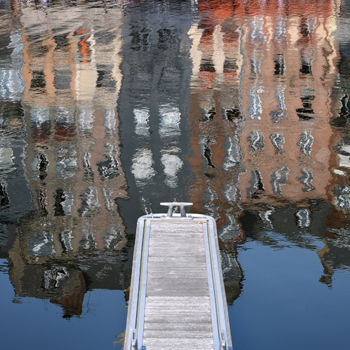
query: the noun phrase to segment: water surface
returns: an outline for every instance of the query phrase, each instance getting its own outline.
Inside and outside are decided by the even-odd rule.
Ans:
[[[346,0],[290,1],[285,0],[255,1],[21,1],[0,1],[0,285],[2,320],[0,327],[0,344],[3,349],[85,348],[121,349],[120,341],[125,325],[136,219],[145,213],[162,211],[159,202],[172,200],[193,201],[192,211],[211,215],[217,220],[234,349],[347,349],[350,338],[347,329],[350,287],[350,139],[349,134],[350,56],[350,8]]]

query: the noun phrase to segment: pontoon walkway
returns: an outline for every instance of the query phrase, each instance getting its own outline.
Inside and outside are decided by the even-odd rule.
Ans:
[[[224,350],[232,349],[232,345],[228,317],[226,300],[222,276],[215,221],[211,217],[197,214],[185,214],[184,206],[190,203],[161,203],[169,206],[169,214],[157,214],[142,216],[138,221],[133,262],[133,267],[127,324],[124,350],[157,350],[180,349],[193,350],[197,349]],[[173,206],[180,206],[181,214],[173,214]]]

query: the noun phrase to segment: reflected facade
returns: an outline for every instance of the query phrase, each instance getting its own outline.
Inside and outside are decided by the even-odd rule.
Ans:
[[[195,155],[190,161],[197,177],[190,190],[191,198],[199,210],[210,212],[217,220],[223,247],[252,237],[272,245],[276,243],[268,232],[282,234],[297,246],[307,244],[307,235],[315,235],[324,241],[325,247],[317,252],[325,271],[320,280],[330,285],[332,269],[348,266],[348,248],[343,245],[343,264],[331,262],[333,256],[341,256],[332,249],[331,236],[346,236],[348,217],[347,203],[348,181],[348,155],[346,142],[339,129],[333,127],[346,110],[347,95],[334,96],[337,82],[337,69],[341,55],[336,37],[337,27],[336,17],[341,4],[328,1],[309,4],[306,12],[300,1],[289,5],[280,1],[271,2],[225,3],[203,1],[198,3],[200,19],[189,32],[193,45],[191,51],[193,66],[191,84],[190,122],[192,135],[191,140]],[[342,234],[336,233],[339,229],[332,226],[342,227]]]
[[[124,58],[121,67],[123,78],[119,101],[120,132],[123,151],[121,156],[129,188],[129,200],[121,202],[121,212],[126,221],[128,232],[135,232],[137,218],[145,213],[164,211],[158,206],[161,201],[175,200],[186,200],[188,184],[191,180],[192,172],[188,160],[191,150],[188,122],[189,82],[191,71],[190,40],[187,34],[197,9],[189,2],[169,2],[159,3],[154,1],[146,2],[138,1],[125,7],[122,50]]]
[[[15,238],[8,253],[11,266],[9,274],[17,296],[31,296],[47,298],[63,307],[65,317],[81,314],[84,295],[87,290],[96,288],[113,289],[127,289],[130,271],[127,263],[128,253],[121,253],[126,244],[126,232],[114,199],[127,197],[125,176],[120,161],[120,146],[118,126],[117,103],[122,77],[120,66],[121,33],[119,27],[121,20],[121,11],[118,7],[110,9],[107,14],[103,9],[92,9],[82,14],[78,8],[69,7],[58,13],[49,9],[45,14],[32,7],[22,7],[20,35],[22,67],[19,82],[15,73],[9,74],[13,81],[3,85],[9,86],[3,99],[12,99],[11,88],[13,84],[22,85],[21,122],[23,135],[22,168],[16,168],[29,193],[27,206],[30,214],[21,216],[19,225],[12,228]],[[10,172],[14,157],[13,148],[4,148],[2,154],[3,162]],[[106,22],[107,30],[102,32],[97,30],[98,22]],[[3,202],[8,202],[7,185],[3,184]],[[62,33],[56,33],[55,23],[58,19],[63,28]]]

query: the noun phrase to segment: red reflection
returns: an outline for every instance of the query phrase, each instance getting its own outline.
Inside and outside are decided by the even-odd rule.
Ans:
[[[66,141],[72,138],[75,134],[74,128],[73,126],[68,128],[67,127],[61,128],[58,126],[56,126],[55,129],[55,134],[54,139],[59,142],[62,141]]]
[[[328,17],[331,12],[332,0],[312,0],[308,1],[300,0],[289,1],[281,0],[249,0],[245,1],[237,0],[219,1],[221,0],[198,0],[198,8],[202,18],[206,12],[210,13],[210,18],[212,19],[207,18],[206,21],[212,21],[217,20],[216,24],[220,24],[223,20],[231,18],[234,16],[251,15],[261,15],[272,16],[284,13],[288,13],[288,17],[295,16],[305,17],[320,16]]]
[[[89,48],[89,44],[86,40],[90,37],[87,35],[85,35],[79,43],[80,48],[80,52],[83,58],[82,62],[85,63],[86,63],[89,61],[90,55],[91,52]],[[76,34],[81,35],[86,33],[87,31],[84,29],[80,29],[76,31]]]

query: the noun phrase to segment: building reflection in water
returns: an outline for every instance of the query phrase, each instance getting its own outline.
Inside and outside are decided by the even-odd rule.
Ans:
[[[160,208],[159,203],[165,200],[186,200],[187,187],[192,175],[187,159],[190,153],[189,135],[187,119],[189,88],[189,80],[191,72],[191,62],[189,52],[191,44],[187,34],[193,18],[195,9],[190,2],[167,2],[160,3],[153,1],[147,2],[137,1],[128,4],[125,8],[122,51],[124,59],[121,66],[123,78],[119,102],[120,134],[123,147],[122,160],[128,182],[130,199],[121,203],[121,212],[126,221],[127,232],[134,232],[137,218],[145,212],[164,210]]]
[[[349,191],[349,155],[346,136],[333,126],[348,110],[348,95],[335,96],[333,87],[336,82],[339,51],[335,35],[337,29],[336,16],[340,3],[331,1],[313,2],[305,10],[305,2],[295,2],[289,5],[281,1],[263,2],[238,2],[198,1],[199,22],[192,25],[189,35],[192,39],[191,55],[193,63],[190,110],[189,114],[192,146],[195,154],[190,160],[197,179],[190,188],[190,199],[195,203],[198,211],[209,211],[218,221],[223,254],[236,242],[244,241],[247,235],[267,244],[275,245],[281,234],[296,245],[312,249],[318,249],[311,243],[315,238],[322,239],[325,245],[318,253],[324,268],[324,275],[319,279],[330,285],[332,272],[336,268],[348,267]]]
[[[339,1],[286,2],[280,1],[200,1],[196,2],[125,2],[122,7],[112,2],[100,6],[61,6],[58,10],[49,4],[38,8],[13,1],[12,16],[17,23],[6,41],[8,63],[0,65],[1,133],[0,154],[1,256],[10,259],[9,275],[17,296],[47,298],[63,307],[65,317],[80,315],[85,292],[93,288],[124,289],[128,287],[131,270],[132,239],[137,217],[152,210],[159,211],[159,202],[173,199],[195,202],[194,212],[208,213],[217,219],[227,297],[231,303],[240,295],[243,272],[238,262],[236,247],[250,237],[274,247],[282,247],[284,242],[317,251],[324,269],[321,281],[331,286],[333,269],[349,268],[349,149],[348,124],[350,87],[346,72],[337,71],[339,62],[346,62],[341,45],[349,45],[336,20],[342,5]],[[321,241],[325,245],[321,248],[314,242]]]
[[[32,197],[26,204],[31,214],[22,218],[18,227],[12,226],[14,239],[8,253],[11,267],[9,273],[17,296],[33,296],[47,299],[62,306],[65,317],[81,314],[84,295],[87,290],[96,288],[113,289],[126,289],[129,283],[130,267],[125,261],[129,259],[126,243],[125,228],[114,199],[126,197],[126,182],[120,159],[117,106],[122,77],[120,66],[121,31],[120,27],[122,14],[119,6],[107,10],[93,8],[82,13],[78,7],[61,8],[60,13],[49,7],[44,13],[31,6],[23,6],[21,13],[21,30],[13,40],[21,40],[23,98],[22,99],[21,131],[25,141],[22,151],[22,171],[20,175]],[[7,162],[6,166],[11,172],[11,161],[14,157],[12,148],[1,148],[2,163]],[[6,185],[2,183],[2,202],[7,201]],[[101,22],[105,25],[104,30],[98,29]],[[60,24],[60,31],[57,30],[57,19]],[[16,72],[12,72],[16,84]]]

